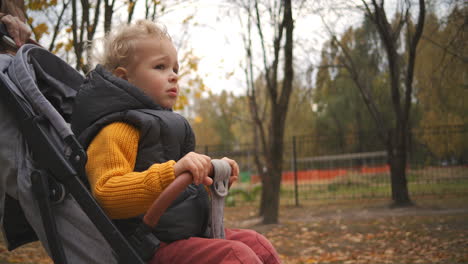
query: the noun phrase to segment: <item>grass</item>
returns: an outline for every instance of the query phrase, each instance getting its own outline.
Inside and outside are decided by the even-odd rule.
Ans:
[[[391,193],[390,176],[386,173],[363,174],[357,173],[351,173],[344,176],[325,181],[309,181],[299,182],[298,187],[298,200],[302,201],[306,200],[351,199],[384,198],[390,197]],[[455,194],[468,194],[468,167],[460,167],[450,168],[439,167],[437,168],[430,168],[413,170],[409,170],[407,178],[410,196]],[[227,206],[234,206],[247,203],[259,203],[261,186],[257,185],[254,186],[243,183],[238,185],[232,189],[227,200]],[[295,200],[295,193],[294,184],[283,182],[280,193],[282,204],[293,204]]]

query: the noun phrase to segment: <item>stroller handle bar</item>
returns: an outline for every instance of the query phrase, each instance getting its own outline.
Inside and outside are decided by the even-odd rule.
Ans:
[[[166,187],[156,200],[155,200],[146,213],[143,218],[143,223],[153,229],[157,224],[160,218],[165,211],[185,188],[193,181],[192,173],[186,172],[176,177],[174,181]],[[211,189],[214,194],[211,199],[214,200],[221,198],[227,195],[227,186],[231,170],[229,163],[223,160],[215,159],[212,162],[213,167],[210,175],[213,179],[213,183]],[[222,199],[220,206],[224,206],[224,199]],[[222,215],[220,220],[222,222]],[[220,186],[225,188],[220,188]]]
[[[143,221],[148,227],[154,228],[157,224],[160,218],[165,211],[178,196],[193,180],[192,176],[188,171],[176,177],[172,183],[168,185],[150,207],[144,216]]]

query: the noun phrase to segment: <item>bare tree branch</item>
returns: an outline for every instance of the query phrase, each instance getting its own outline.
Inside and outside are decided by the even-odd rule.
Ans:
[[[391,85],[390,87],[393,106],[393,110],[395,111],[395,116],[397,120],[397,124],[401,124],[402,118],[402,112],[400,98],[400,71],[399,56],[397,52],[396,41],[397,35],[394,34],[388,21],[384,10],[382,5],[380,6],[373,0],[372,0],[374,7],[374,12],[376,20],[378,31],[384,45],[387,55],[389,65],[390,79]]]
[[[458,53],[454,51],[449,49],[448,46],[445,46],[435,41],[429,37],[425,35],[422,35],[421,38],[428,41],[432,44],[438,47],[444,51],[445,52],[461,60],[462,62],[467,63],[468,63],[468,57],[463,56],[463,55]]]
[[[49,46],[48,50],[52,52],[55,47],[55,42],[59,32],[60,32],[60,27],[62,23],[62,19],[66,9],[70,3],[72,1],[68,0],[63,4],[62,9],[57,19],[56,23],[54,27],[53,35]]]
[[[245,71],[248,90],[247,94],[249,102],[249,108],[251,113],[252,119],[255,125],[254,134],[256,141],[260,140],[263,151],[266,152],[266,145],[267,147],[265,131],[262,119],[260,116],[258,108],[257,95],[255,86],[254,81],[253,64],[254,64],[252,56],[252,41],[251,30],[252,13],[251,8],[248,4],[243,6],[246,10],[248,14],[247,23],[247,36],[243,36],[245,49],[246,49],[246,55],[247,63]],[[260,135],[257,134],[260,133]]]
[[[113,9],[115,5],[115,0],[104,0],[104,6],[105,4],[104,11],[104,32],[108,33],[111,29],[112,22],[112,18],[114,10]]]
[[[404,117],[403,123],[406,124],[409,118],[409,112],[411,105],[412,86],[414,74],[414,67],[416,59],[416,49],[423,32],[425,17],[425,4],[424,0],[419,0],[419,10],[418,21],[416,26],[416,30],[414,36],[410,39],[408,63],[407,68],[407,72],[405,82],[406,89],[405,98],[405,105],[404,114],[403,119]]]
[[[358,67],[355,65],[354,61],[349,53],[348,48],[341,43],[334,35],[333,38],[334,41],[340,48],[345,56],[345,60],[343,64],[350,74],[352,79],[359,90],[372,118],[373,118],[377,125],[377,129],[379,136],[383,142],[387,142],[386,133],[387,127],[383,119],[382,115],[378,109],[373,98],[372,93],[361,81],[359,72],[357,71]]]

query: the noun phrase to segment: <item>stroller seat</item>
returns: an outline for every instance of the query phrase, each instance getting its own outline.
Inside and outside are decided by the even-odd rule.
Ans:
[[[97,204],[82,181],[86,156],[73,134],[67,122],[71,114],[74,97],[84,80],[83,76],[60,59],[43,48],[32,45],[25,45],[20,48],[15,56],[0,53],[0,94],[1,98],[0,111],[0,132],[0,168],[0,216],[2,231],[9,250],[38,239],[56,263],[144,263],[141,259]],[[55,201],[49,201],[51,196]]]

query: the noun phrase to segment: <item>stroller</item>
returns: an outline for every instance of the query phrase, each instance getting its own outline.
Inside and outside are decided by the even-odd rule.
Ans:
[[[15,55],[0,54],[0,129],[2,133],[0,143],[0,225],[9,251],[27,243],[39,240],[55,263],[144,263],[151,258],[160,243],[150,231],[141,229],[128,239],[123,236],[93,198],[88,189],[85,174],[86,154],[72,132],[68,123],[70,118],[75,95],[84,81],[83,76],[59,58],[38,46],[26,44],[21,47]],[[212,187],[212,203],[211,228],[212,237],[222,237],[223,198],[227,193],[227,184],[230,173],[230,167],[225,161],[214,160],[214,183]],[[143,220],[145,226],[154,227],[162,214],[191,181],[191,174],[185,173],[180,176],[164,190],[148,211]]]

